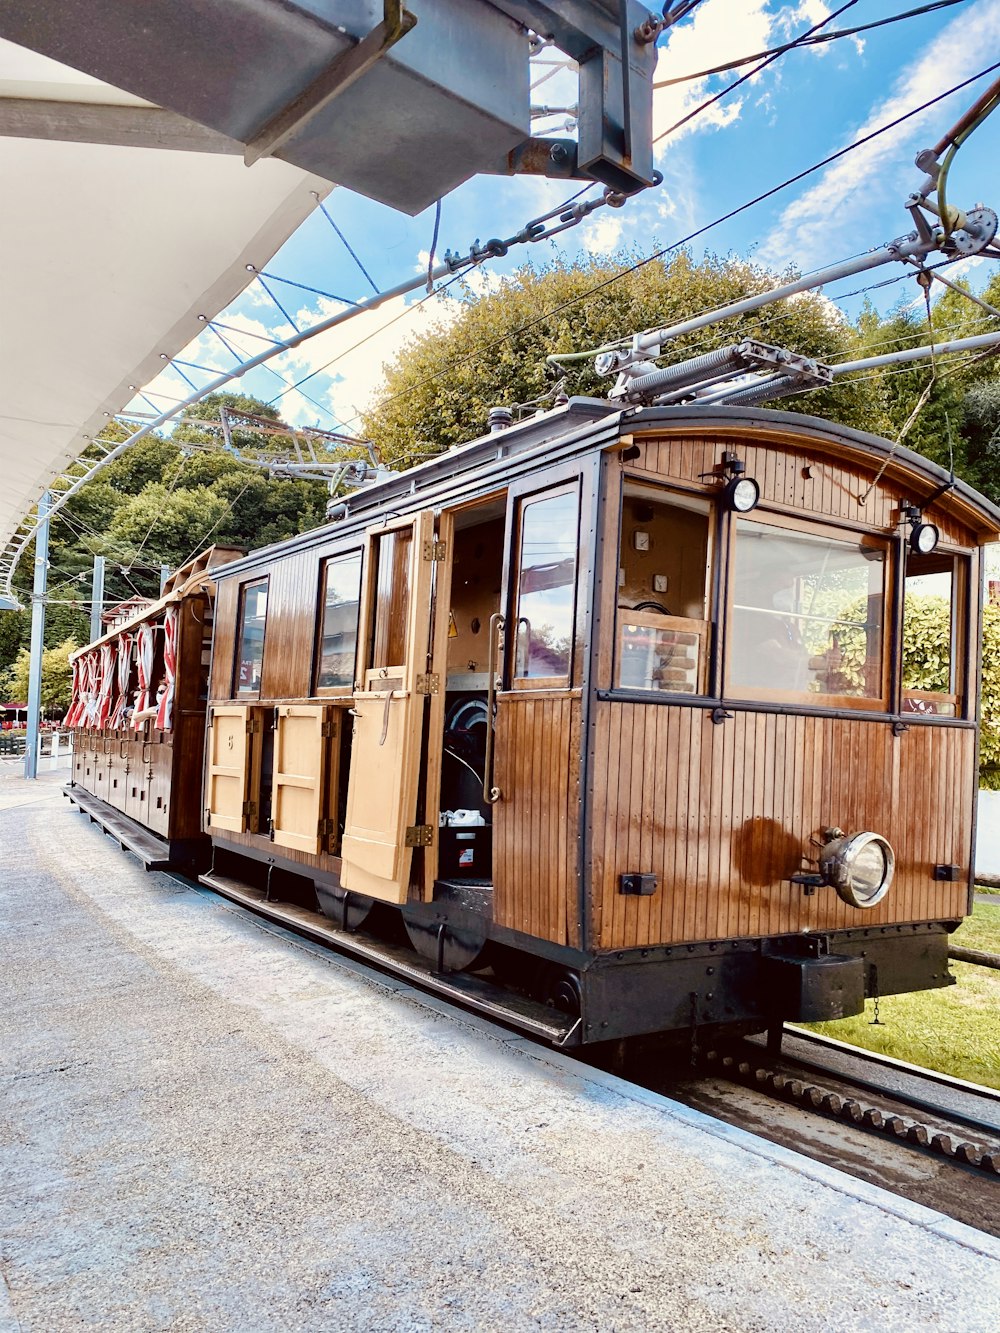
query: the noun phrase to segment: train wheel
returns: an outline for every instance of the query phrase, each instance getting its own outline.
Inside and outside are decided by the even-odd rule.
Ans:
[[[355,932],[365,921],[374,907],[374,900],[345,890],[316,883],[315,890],[320,909],[324,915],[340,928],[349,932]]]
[[[461,925],[436,919],[430,914],[411,907],[403,907],[402,918],[412,946],[419,955],[429,961],[440,971],[463,971],[472,968],[480,958],[486,945],[486,931],[473,922]]]
[[[574,1016],[579,1016],[581,1012],[581,988],[578,974],[574,971],[547,963],[541,973],[539,995],[542,1002],[559,1011]]]

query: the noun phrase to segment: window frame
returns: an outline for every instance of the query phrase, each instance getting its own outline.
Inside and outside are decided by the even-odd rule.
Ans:
[[[908,570],[912,553],[907,541],[902,546],[900,569],[900,604],[898,713],[908,722],[931,723],[953,723],[974,717],[974,702],[970,688],[970,645],[972,605],[971,591],[973,586],[972,557],[968,549],[955,546],[950,543],[940,543],[932,554],[950,559],[952,570],[952,591],[950,625],[950,673],[953,692],[921,691],[906,688],[904,681],[904,660],[906,621],[906,586]],[[952,702],[956,708],[953,715],[907,711],[905,704],[908,698]]]
[[[260,699],[262,694],[267,631],[270,575],[266,574],[243,581],[239,585],[231,696],[235,700]],[[239,681],[245,626],[246,600],[248,591],[262,585],[267,590],[266,595],[263,633],[261,639],[261,659],[260,684],[256,690],[249,687],[241,687]]]
[[[684,702],[701,701],[712,697],[712,667],[716,649],[718,609],[718,566],[721,555],[727,548],[727,538],[719,532],[719,513],[715,495],[706,489],[693,489],[662,481],[658,477],[630,469],[622,469],[618,489],[617,517],[614,531],[615,553],[615,596],[611,651],[612,655],[611,689],[619,693],[637,693],[653,699]],[[704,620],[642,612],[631,612],[618,604],[617,572],[620,567],[626,496],[626,489],[630,483],[663,493],[665,497],[680,496],[705,503],[708,532],[705,575],[705,602],[707,614]],[[623,613],[636,616],[635,623],[654,629],[672,629],[680,632],[697,634],[701,642],[697,689],[691,692],[621,684],[621,630]]]
[[[800,519],[758,507],[747,513],[732,514],[727,537],[728,565],[721,673],[723,696],[734,701],[793,705],[798,708],[809,707],[827,711],[842,711],[889,714],[893,708],[894,659],[897,655],[894,625],[897,604],[898,562],[893,558],[894,535],[872,530],[869,526],[849,526],[822,518]],[[731,680],[731,666],[734,646],[733,615],[735,608],[735,584],[739,559],[738,520],[844,543],[864,536],[881,546],[884,553],[883,607],[881,629],[880,695],[850,695],[776,689],[763,686],[741,686]]]
[[[349,549],[322,557],[319,562],[317,612],[314,633],[314,651],[312,675],[312,697],[333,699],[353,696],[358,675],[358,657],[362,636],[361,618],[363,609],[365,567],[365,551],[362,544]],[[353,557],[358,557],[358,583],[357,614],[355,629],[354,663],[349,685],[325,686],[319,684],[323,655],[327,583],[327,571],[331,564],[349,560]]]
[[[583,492],[581,475],[575,472],[570,478],[530,491],[511,495],[514,505],[510,559],[511,582],[510,593],[510,616],[506,634],[507,680],[511,691],[562,690],[572,688],[578,653],[577,634],[580,621],[581,529],[583,514]],[[569,655],[566,672],[548,676],[529,676],[517,674],[517,651],[522,569],[521,556],[525,510],[533,504],[553,499],[570,493],[576,497],[576,533]]]

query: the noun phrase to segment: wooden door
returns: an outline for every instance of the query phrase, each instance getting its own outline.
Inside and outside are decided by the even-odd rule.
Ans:
[[[233,705],[214,706],[210,711],[207,733],[208,739],[208,758],[206,778],[206,831],[221,830],[245,832],[248,828],[250,768],[250,747],[248,743],[251,723],[250,705]]]
[[[151,829],[162,837],[169,837],[170,825],[172,758],[172,746],[170,742],[159,739],[150,744],[151,760],[149,767],[151,774],[148,784],[146,822]]]
[[[331,707],[324,705],[279,705],[275,710],[274,760],[271,811],[272,836],[274,844],[314,855],[320,853],[327,828],[323,800],[329,742],[332,731]]]
[[[120,736],[115,732],[111,741],[109,760],[107,802],[119,811],[125,812],[128,776],[126,771],[127,763],[125,748]]]
[[[130,818],[145,825],[147,821],[147,809],[150,765],[149,760],[149,750],[141,733],[134,733],[125,743],[128,766],[124,812]]]
[[[434,565],[444,553],[435,538],[434,514],[426,510],[412,518],[369,531],[363,602],[361,664],[353,708],[354,722],[341,881],[346,889],[386,901],[403,903],[408,895],[413,847],[432,847],[438,831],[427,818],[417,823],[423,724],[430,691],[444,680],[433,681],[431,649],[431,618]]]

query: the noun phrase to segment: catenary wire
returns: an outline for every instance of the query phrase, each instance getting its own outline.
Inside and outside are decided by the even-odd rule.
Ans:
[[[793,49],[798,44],[814,34],[858,2],[858,0],[847,0],[840,8],[830,13],[787,46],[766,57],[749,72],[737,79],[697,106],[668,128],[653,138],[653,145],[658,143],[679,128],[686,124],[773,63],[789,50]]]
[[[626,267],[581,293],[568,298],[510,332],[490,341],[482,348],[462,358],[442,362],[435,371],[401,393],[381,400],[380,407],[435,380],[442,371],[456,368],[480,359],[492,350],[567,309],[586,302],[601,291],[660,258],[679,249],[725,222],[745,212],[918,115],[957,92],[971,85],[1000,67],[999,60],[849,144],[679,239]],[[360,419],[360,413],[344,422],[348,427]],[[347,355],[352,348],[339,355]]]
[[[818,33],[812,36],[803,35],[773,48],[769,48],[701,71],[654,82],[653,89],[659,89],[687,82],[695,81],[738,68],[745,64],[794,49],[827,43],[930,13],[936,10],[967,2],[965,0],[935,0],[935,2],[872,22],[845,29],[839,29],[830,33]]]

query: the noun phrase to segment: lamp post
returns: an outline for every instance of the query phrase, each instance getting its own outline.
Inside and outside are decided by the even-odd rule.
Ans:
[[[49,526],[48,514],[51,506],[51,494],[47,490],[39,500],[38,511],[39,520],[36,530],[30,645],[29,681],[24,773],[26,779],[37,778],[40,721],[42,671],[42,659],[44,647],[45,599],[47,588]]]

